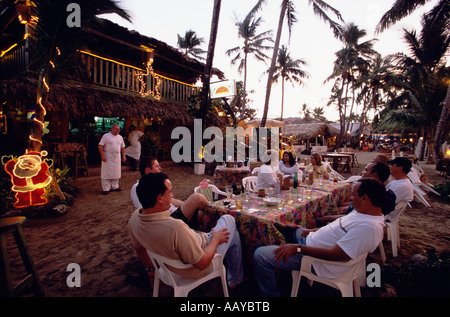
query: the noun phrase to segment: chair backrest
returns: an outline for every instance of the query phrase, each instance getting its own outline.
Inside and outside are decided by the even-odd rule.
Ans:
[[[258,176],[249,176],[242,179],[242,185],[246,188],[251,191],[255,191],[255,189],[257,181]]]
[[[387,219],[392,222],[398,221],[398,219],[405,210],[408,205],[408,201],[401,201],[397,203],[394,210],[386,216],[386,220]]]
[[[356,181],[362,178],[362,176],[358,175],[352,175],[354,176],[350,176],[348,179],[341,181],[338,182],[347,183],[345,182],[351,183]]]
[[[327,172],[331,174],[332,173],[336,174],[338,178],[338,180],[343,181],[341,180],[345,180],[345,178],[335,170],[333,168],[330,163],[331,162],[322,161],[322,163],[325,167],[327,170]]]
[[[423,169],[418,165],[416,164],[412,164],[412,169],[414,169],[419,173],[425,173]]]
[[[260,167],[255,167],[252,171],[252,175],[255,175],[260,171]]]
[[[421,183],[420,176],[420,175],[416,169],[412,168],[411,168],[410,172],[407,175],[407,176],[411,181],[414,184]]]
[[[185,264],[180,261],[181,260],[176,260],[170,259],[155,253],[147,249],[146,251],[150,258],[155,268],[155,271],[159,269],[162,269],[169,280],[171,285],[177,285],[175,280],[173,277],[174,272],[171,271],[168,266],[179,269],[186,269],[192,267],[192,265],[190,264]]]

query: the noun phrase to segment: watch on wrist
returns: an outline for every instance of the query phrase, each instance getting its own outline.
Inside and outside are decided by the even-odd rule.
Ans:
[[[301,253],[301,246],[300,244],[297,248],[297,253]]]

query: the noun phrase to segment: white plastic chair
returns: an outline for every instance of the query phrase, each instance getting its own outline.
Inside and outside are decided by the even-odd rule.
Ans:
[[[347,262],[332,261],[328,261],[308,256],[302,256],[300,271],[291,271],[293,280],[291,292],[291,297],[297,297],[298,289],[300,284],[301,276],[304,276],[309,279],[310,286],[313,280],[340,290],[343,297],[353,297],[354,294],[357,297],[361,297],[359,277],[360,272],[362,272],[362,267],[365,263],[367,252],[358,257]],[[312,262],[319,262],[329,264],[336,266],[347,266],[351,267],[348,271],[338,278],[330,278],[320,277],[313,273],[312,272]]]
[[[386,218],[385,223],[387,230],[387,236],[388,240],[391,240],[392,248],[392,253],[393,257],[398,257],[398,250],[400,247],[399,221],[399,218],[406,209],[408,205],[408,201],[401,201],[396,204],[395,209],[384,218]],[[381,241],[379,245],[380,254],[384,265],[386,261],[386,258],[384,250],[383,241]]]
[[[432,185],[422,182],[420,178],[420,172],[415,168],[411,168],[411,170],[407,175],[411,182],[418,187],[423,190],[424,189],[430,191],[439,196],[440,196],[440,193],[439,193],[432,188]]]
[[[178,260],[169,259],[163,256],[154,253],[147,249],[147,252],[155,268],[155,275],[153,291],[153,297],[158,297],[159,293],[159,286],[160,280],[174,289],[174,297],[187,297],[187,296],[191,290],[208,281],[217,277],[221,277],[222,286],[224,297],[229,297],[228,289],[226,279],[226,272],[223,263],[223,259],[220,254],[216,253],[212,261],[213,267],[210,273],[204,277],[198,279],[190,278],[180,275],[171,271],[168,266],[181,269],[192,267],[192,264],[185,264]]]
[[[358,175],[355,175],[351,176],[347,179],[340,181],[338,182],[341,183],[352,183],[362,178],[362,176]]]
[[[222,195],[227,196],[227,193],[218,189],[217,186],[210,184],[207,186],[210,187],[212,190],[212,192],[214,195],[213,199],[215,200],[218,199],[218,195]],[[200,191],[200,186],[198,186],[194,188],[194,193],[199,193]]]
[[[242,186],[243,184],[244,188],[248,188],[251,192],[255,191],[255,189],[257,181],[258,176],[249,176],[242,179]]]
[[[260,169],[260,167],[255,167],[252,171],[252,175],[257,175],[259,173]]]
[[[327,168],[328,173],[332,174],[333,173],[338,176],[338,181],[342,181],[346,179],[345,178],[335,170],[332,167],[330,163],[331,162],[324,162],[323,160],[322,164]]]

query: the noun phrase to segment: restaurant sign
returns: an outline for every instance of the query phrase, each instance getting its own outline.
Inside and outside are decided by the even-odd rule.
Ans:
[[[217,98],[221,98],[226,97],[235,96],[236,92],[236,84],[235,80],[224,80],[226,81],[215,82],[210,84],[210,91],[211,99]]]

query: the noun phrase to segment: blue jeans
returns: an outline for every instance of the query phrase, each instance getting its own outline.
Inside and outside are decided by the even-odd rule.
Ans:
[[[244,278],[244,274],[242,258],[242,250],[239,233],[236,227],[235,220],[232,216],[228,215],[224,215],[219,218],[215,227],[214,228],[215,232],[225,228],[230,232],[229,240],[225,243],[220,244],[216,249],[216,253],[221,254],[224,260],[227,264],[227,282],[229,287],[233,287],[238,285],[242,282]],[[211,233],[209,233],[209,234],[211,238]]]
[[[269,246],[263,246],[258,248],[255,252],[253,257],[254,259],[254,267],[256,280],[261,296],[266,297],[279,297],[280,293],[277,286],[276,276],[274,268],[277,268],[283,270],[300,270],[301,262],[303,255],[301,254],[296,254],[288,258],[285,264],[284,259],[279,262],[275,261],[274,251],[280,246],[274,245]],[[298,228],[296,231],[297,242],[300,244],[306,244],[306,238],[302,238],[301,234],[304,228]]]

